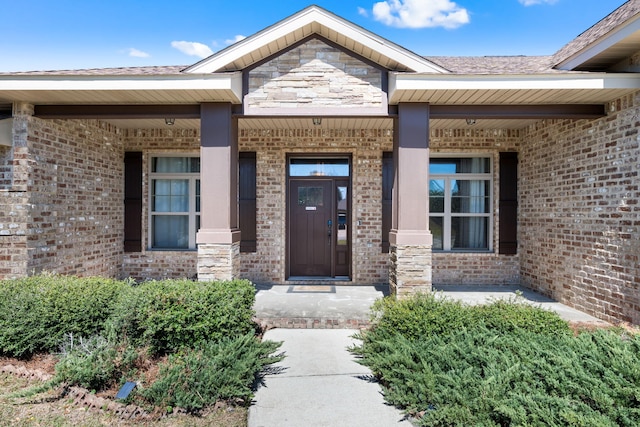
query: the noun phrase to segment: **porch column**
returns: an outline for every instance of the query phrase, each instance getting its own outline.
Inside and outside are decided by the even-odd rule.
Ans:
[[[429,181],[428,173],[429,161],[429,103],[401,103],[398,107],[398,116],[394,141],[394,163],[393,210],[392,229],[390,235],[390,284],[391,292],[400,297],[414,293],[431,291],[432,277],[431,273],[432,261],[431,253],[432,247],[432,238],[429,228],[429,195],[428,191]]]
[[[228,103],[206,103],[201,105],[201,196],[200,229],[197,234],[196,240],[198,247],[198,280],[204,281],[213,280],[231,280],[238,277],[240,266],[240,232],[238,228],[237,207],[238,154],[237,141],[237,129],[232,119],[232,106]]]

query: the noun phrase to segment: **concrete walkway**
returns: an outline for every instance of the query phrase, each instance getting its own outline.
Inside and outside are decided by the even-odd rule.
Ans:
[[[288,356],[274,367],[280,368],[282,372],[266,375],[263,386],[258,389],[253,404],[249,410],[248,427],[331,427],[412,426],[409,421],[404,420],[401,411],[385,404],[378,384],[372,381],[371,373],[367,368],[357,364],[347,348],[357,342],[350,337],[358,331],[346,329],[271,329],[265,335],[265,339],[283,342],[281,349]]]
[[[375,300],[387,294],[386,287],[313,285],[257,286],[255,309],[258,320],[264,325],[278,328],[268,330],[263,339],[283,342],[281,349],[287,356],[264,379],[249,410],[248,427],[271,427],[302,426],[306,427],[361,426],[411,426],[400,411],[385,404],[378,384],[372,381],[371,371],[357,363],[346,349],[358,341],[351,338],[360,325],[364,326],[369,320],[369,308]],[[598,319],[544,297],[529,290],[517,287],[501,287],[455,286],[437,288],[444,296],[461,300],[469,304],[479,304],[500,298],[515,298],[518,292],[526,302],[558,312],[565,320],[607,325]]]

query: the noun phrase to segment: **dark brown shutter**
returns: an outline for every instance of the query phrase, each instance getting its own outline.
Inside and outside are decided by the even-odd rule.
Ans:
[[[256,152],[239,152],[239,226],[241,233],[240,252],[256,252]]]
[[[500,178],[499,223],[499,254],[512,255],[517,254],[517,208],[518,188],[517,184],[518,178],[518,155],[514,152],[500,152]]]
[[[125,152],[124,165],[124,252],[142,252],[142,156],[142,152]]]
[[[393,152],[384,152],[382,162],[382,253],[389,253],[389,234],[391,230],[392,218],[392,194],[394,174],[393,173]]]

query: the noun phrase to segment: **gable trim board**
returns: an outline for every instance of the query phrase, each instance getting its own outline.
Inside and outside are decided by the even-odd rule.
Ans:
[[[406,49],[335,15],[317,6],[311,6],[243,40],[236,43],[184,70],[185,73],[213,73],[223,70],[230,70],[235,71],[249,67],[259,60],[255,58],[257,52],[260,59],[281,51],[297,41],[313,34],[318,34],[343,46],[349,50],[355,51],[365,57],[367,49],[384,58],[391,64],[399,64],[401,69],[415,72],[448,73],[445,69]],[[348,41],[361,48],[362,52],[348,48]],[[395,68],[393,65],[386,68]],[[337,42],[342,39],[343,43]]]

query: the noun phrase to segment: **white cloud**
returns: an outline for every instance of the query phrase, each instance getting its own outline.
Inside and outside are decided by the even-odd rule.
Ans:
[[[139,50],[135,48],[129,48],[128,51],[128,55],[131,57],[143,58],[147,58],[151,56],[149,53],[142,51]]]
[[[196,56],[201,58],[205,58],[213,54],[213,51],[206,45],[198,42],[178,41],[171,42],[171,46],[177,49],[183,53],[192,56]]]
[[[362,16],[367,17],[369,17],[369,13],[368,12],[365,8],[359,7],[357,9],[359,14]]]
[[[518,0],[521,4],[525,6],[525,7],[540,4],[553,4],[557,2],[559,0]]]
[[[470,21],[468,11],[449,0],[386,0],[374,4],[372,10],[374,18],[386,25],[403,28],[416,28],[439,27],[450,29],[454,29],[466,24]]]
[[[240,41],[246,38],[246,36],[242,35],[236,35],[233,39],[229,39],[225,40],[225,44],[230,45]]]

